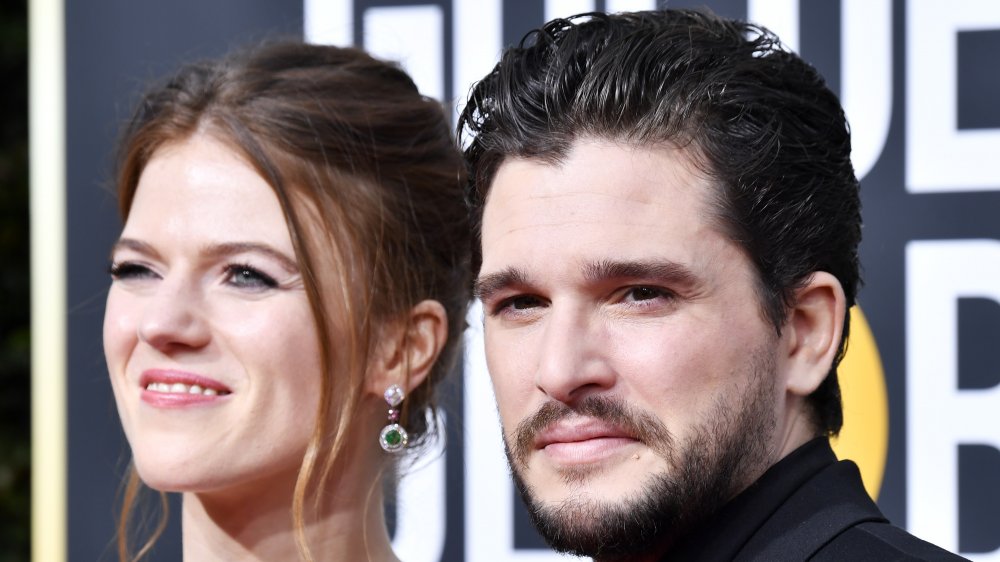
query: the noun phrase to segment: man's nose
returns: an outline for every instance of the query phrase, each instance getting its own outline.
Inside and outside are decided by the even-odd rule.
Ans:
[[[607,360],[606,346],[610,344],[600,328],[600,322],[592,312],[583,308],[565,307],[560,310],[555,303],[542,333],[540,357],[536,375],[536,386],[553,399],[565,403],[575,402],[590,394],[602,392],[612,387],[615,382],[615,374]]]
[[[167,279],[163,280],[152,294],[148,296],[137,328],[139,340],[165,353],[169,353],[176,350],[199,348],[207,344],[210,338],[210,332],[205,317],[205,308],[199,290],[183,280]]]

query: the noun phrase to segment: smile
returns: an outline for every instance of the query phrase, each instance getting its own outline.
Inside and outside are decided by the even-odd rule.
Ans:
[[[233,392],[222,383],[214,379],[193,373],[166,369],[150,369],[143,372],[138,383],[142,389],[141,400],[149,405],[160,408],[181,408],[191,406],[217,404],[230,396]]]
[[[224,395],[229,393],[225,391],[221,392],[213,388],[206,388],[196,384],[189,385],[182,383],[151,382],[144,388],[148,391],[153,392],[173,394],[186,394],[210,396]]]

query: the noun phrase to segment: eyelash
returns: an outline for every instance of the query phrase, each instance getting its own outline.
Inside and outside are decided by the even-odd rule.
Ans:
[[[623,299],[630,295],[635,296],[636,291],[647,291],[651,293],[647,298],[643,298],[631,301],[634,304],[641,306],[649,306],[651,302],[659,298],[670,300],[674,297],[674,294],[662,288],[651,286],[642,285],[627,288],[623,294]]]
[[[642,285],[625,288],[622,292],[620,301],[625,301],[630,295],[634,298],[627,303],[633,306],[642,307],[655,306],[656,302],[661,299],[669,301],[675,298],[674,293],[659,287]],[[522,294],[503,299],[490,309],[492,316],[507,314],[513,315],[528,314],[529,308],[536,308],[543,305],[542,301],[539,297]],[[519,309],[513,308],[519,301],[529,301],[530,307],[525,309]],[[638,291],[649,292],[642,298],[635,298]]]
[[[527,309],[517,309],[513,306],[519,301],[530,301],[534,308],[538,307],[541,302],[540,298],[530,295],[517,295],[499,301],[491,310],[491,314],[495,316],[503,314],[525,314]]]
[[[274,278],[247,264],[235,264],[226,267],[227,277],[227,282],[235,286],[243,288],[266,289],[272,289],[278,287],[278,283]],[[250,283],[236,281],[236,275],[247,274],[253,278]]]
[[[226,279],[227,283],[238,288],[260,290],[278,288],[278,283],[274,278],[247,264],[232,264],[225,267]],[[160,277],[147,266],[134,262],[113,262],[107,270],[114,281],[156,278]],[[240,275],[244,276],[244,281],[237,280]]]
[[[112,262],[108,268],[108,272],[114,281],[128,279],[155,277],[155,275],[151,269],[146,266],[132,262]]]

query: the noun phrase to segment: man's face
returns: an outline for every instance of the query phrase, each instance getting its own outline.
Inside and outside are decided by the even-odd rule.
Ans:
[[[483,266],[476,286],[484,305],[486,352],[512,468],[541,531],[555,548],[601,557],[659,548],[673,540],[680,527],[712,511],[759,476],[777,458],[784,391],[778,377],[781,339],[761,315],[752,264],[740,249],[715,227],[709,204],[714,189],[695,170],[684,151],[667,147],[635,148],[593,139],[579,141],[559,166],[526,159],[507,159],[497,171],[484,211],[482,234]]]

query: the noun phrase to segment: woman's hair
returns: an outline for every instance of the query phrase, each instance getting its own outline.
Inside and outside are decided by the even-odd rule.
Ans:
[[[304,532],[305,495],[323,483],[357,418],[368,361],[383,326],[407,322],[409,309],[426,298],[440,301],[448,314],[448,336],[440,357],[425,381],[407,395],[401,422],[417,446],[433,431],[433,389],[453,366],[470,296],[468,216],[463,201],[465,169],[440,103],[421,95],[408,75],[395,65],[380,61],[357,49],[281,42],[238,52],[220,60],[187,65],[142,98],[120,142],[117,183],[121,216],[126,219],[143,169],[160,147],[185,140],[198,133],[211,135],[239,152],[273,188],[284,212],[320,340],[324,370],[317,421],[298,476],[293,503],[296,534],[302,557],[311,559]],[[162,530],[163,522],[133,557],[128,542],[130,520],[141,483],[133,468],[124,495],[118,537],[119,558],[136,560],[145,554]]]

